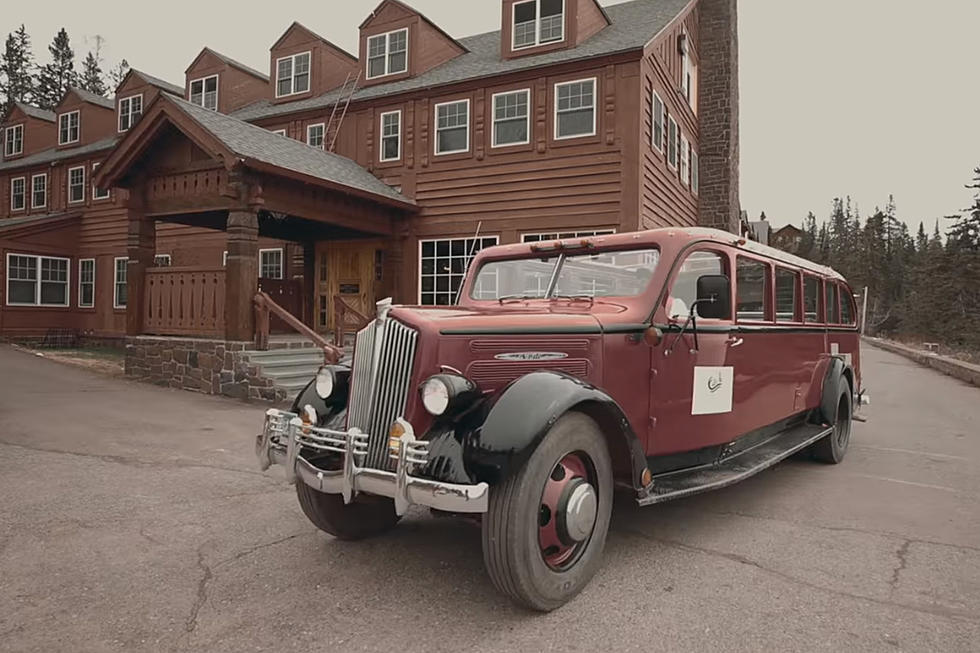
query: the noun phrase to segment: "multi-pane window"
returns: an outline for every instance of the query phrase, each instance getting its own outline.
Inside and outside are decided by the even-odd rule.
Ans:
[[[788,322],[797,321],[798,293],[799,274],[777,266],[775,274],[775,310],[777,322]]]
[[[142,94],[121,99],[119,102],[119,120],[118,131],[122,132],[126,131],[135,125],[142,113]]]
[[[311,52],[305,52],[277,59],[276,96],[280,97],[307,92],[310,88],[310,72]]]
[[[78,307],[90,307],[94,306],[95,280],[95,259],[80,259],[79,263]]]
[[[4,130],[4,155],[8,157],[18,155],[23,152],[23,125],[16,125],[8,127]]]
[[[591,79],[555,84],[555,138],[559,139],[594,135],[596,131],[595,90],[596,79]]]
[[[77,142],[80,137],[80,111],[77,110],[59,115],[59,145],[67,144]]]
[[[81,166],[68,169],[68,203],[74,203],[83,202],[85,197],[85,167]]]
[[[808,275],[804,275],[804,317],[806,322],[818,322],[822,321],[821,292],[821,281],[815,277]]]
[[[368,56],[367,69],[367,79],[407,72],[408,28],[390,32],[369,37],[367,43]]]
[[[683,185],[688,185],[690,180],[690,154],[689,143],[685,135],[681,135],[680,140],[680,178]]]
[[[827,309],[827,323],[832,324],[840,324],[840,309],[838,293],[838,285],[829,282],[825,284],[825,289]]]
[[[11,305],[68,306],[69,259],[63,258],[10,254],[7,258],[7,303]]]
[[[737,260],[736,271],[737,320],[767,320],[767,299],[769,284],[769,267],[766,263],[740,256]]]
[[[33,209],[43,208],[47,206],[47,173],[32,175],[32,200],[31,205]]]
[[[682,64],[682,87],[684,95],[692,109],[695,108],[697,88],[696,82],[697,78],[697,67],[691,56],[689,36],[685,33],[683,37]]]
[[[518,91],[503,93],[493,95],[493,128],[492,143],[494,147],[529,143],[530,119],[529,105],[530,101],[530,91],[526,89]]]
[[[218,74],[191,81],[189,88],[189,101],[194,104],[210,110],[218,111]]]
[[[420,303],[424,305],[449,305],[453,304],[472,256],[484,248],[496,245],[499,240],[495,235],[490,237],[426,240],[420,241]],[[493,279],[481,280],[481,287],[474,289],[473,297],[478,298],[495,298],[497,289]]]
[[[381,139],[381,161],[392,161],[400,159],[401,155],[401,110],[382,113],[380,117]]]
[[[109,199],[111,195],[110,189],[102,189],[93,184],[92,187],[92,198],[95,200],[100,200]],[[102,164],[97,162],[92,164],[92,173],[94,178],[96,169]]]
[[[583,230],[559,232],[541,233],[530,233],[522,235],[522,242],[539,242],[572,238],[581,238],[604,235],[615,234],[615,229],[597,229],[595,230]]]
[[[172,258],[170,254],[156,254],[154,257],[154,267],[170,267],[172,262]]]
[[[127,277],[128,259],[124,257],[119,257],[114,259],[114,288],[113,305],[116,309],[127,307],[128,294]]]
[[[699,193],[699,158],[696,150],[691,145],[690,150],[691,181],[691,189],[694,194]]]
[[[260,258],[260,278],[271,279],[283,279],[283,251],[280,247],[276,249],[262,249],[259,254]]]
[[[665,121],[666,115],[665,110],[665,106],[658,93],[654,91],[652,97],[652,146],[658,151],[664,153]]]
[[[435,155],[469,151],[469,99],[435,105],[436,123]]]
[[[564,0],[529,0],[513,4],[512,46],[514,50],[560,41],[564,39]]]
[[[668,165],[676,170],[678,166],[678,139],[679,131],[677,123],[673,117],[668,117]]]
[[[26,207],[26,177],[11,178],[11,210],[14,211],[24,210]]]
[[[307,144],[314,147],[323,148],[324,142],[325,127],[324,123],[317,123],[319,124],[308,125],[307,130]]]

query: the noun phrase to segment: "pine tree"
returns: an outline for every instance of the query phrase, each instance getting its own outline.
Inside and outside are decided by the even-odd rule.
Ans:
[[[107,94],[107,87],[103,77],[103,73],[98,58],[91,50],[87,55],[83,62],[83,70],[79,80],[79,87],[92,93],[105,97]]]
[[[801,256],[805,258],[813,258],[815,254],[817,239],[817,224],[815,215],[809,211],[803,222],[802,231],[802,235],[798,253]]]
[[[61,100],[68,89],[78,85],[78,78],[74,66],[74,53],[70,46],[70,41],[66,31],[63,27],[54,38],[53,42],[48,48],[52,58],[51,63],[44,65],[38,77],[37,102],[42,108],[53,109]]]
[[[126,59],[122,59],[116,67],[108,71],[107,76],[112,89],[115,90],[129,71],[130,67]]]
[[[980,331],[977,327],[980,322],[980,167],[974,170],[974,182],[966,187],[978,190],[973,203],[961,216],[951,216],[953,224],[947,232],[945,279],[949,289],[947,316],[951,342],[973,348],[980,348]]]
[[[0,92],[3,96],[0,100],[0,115],[5,114],[8,107],[15,102],[31,103],[33,99],[34,61],[29,37],[23,24],[19,29],[7,36],[4,53],[0,57]]]

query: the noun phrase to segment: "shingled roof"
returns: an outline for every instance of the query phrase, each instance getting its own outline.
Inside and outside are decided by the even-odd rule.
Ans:
[[[206,47],[205,50],[209,52],[228,65],[238,69],[259,79],[267,82],[270,79],[268,75],[214,50]]]
[[[52,122],[56,122],[56,114],[52,111],[47,110],[28,104],[21,102],[15,102],[14,104],[25,114],[30,117]]]
[[[110,109],[115,109],[115,105],[114,100],[104,97],[78,87],[73,87],[68,91],[74,93],[80,97],[84,101]]]
[[[119,139],[119,135],[114,135],[89,144],[67,149],[51,148],[27,156],[14,159],[0,163],[0,171],[16,168],[26,168],[37,165],[45,164],[61,160],[70,159],[77,156],[95,153],[111,149]]]
[[[500,30],[460,39],[459,43],[469,51],[420,75],[407,79],[374,85],[360,89],[353,95],[352,100],[356,101],[452,84],[468,80],[477,79],[641,49],[687,7],[693,0],[634,0],[604,8],[611,24],[578,46],[570,49],[506,59],[501,58],[501,35]],[[333,105],[341,96],[341,89],[334,89],[322,95],[304,100],[275,104],[268,100],[260,100],[231,114],[243,120],[259,120],[307,110],[322,109]]]
[[[146,83],[157,88],[173,95],[180,96],[184,96],[184,89],[181,87],[141,71],[136,69],[131,69],[133,73]]]

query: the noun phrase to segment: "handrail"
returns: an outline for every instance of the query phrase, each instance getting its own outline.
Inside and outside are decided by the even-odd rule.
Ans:
[[[347,314],[351,314],[357,322],[353,325],[358,332],[372,320],[352,307],[339,295],[334,295],[335,345],[342,347],[344,343],[344,336]]]
[[[340,348],[336,347],[297,318],[279,305],[266,293],[260,290],[254,297],[255,317],[255,345],[258,350],[267,350],[269,346],[270,316],[273,313],[291,328],[312,341],[323,350],[325,363],[330,364],[338,363],[343,352]]]

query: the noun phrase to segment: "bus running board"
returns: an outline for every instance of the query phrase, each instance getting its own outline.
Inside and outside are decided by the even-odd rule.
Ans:
[[[834,427],[804,424],[789,429],[756,446],[715,464],[661,474],[653,477],[653,484],[648,496],[639,499],[638,503],[642,506],[665,502],[728,486],[752,476],[770,467],[832,433]]]

